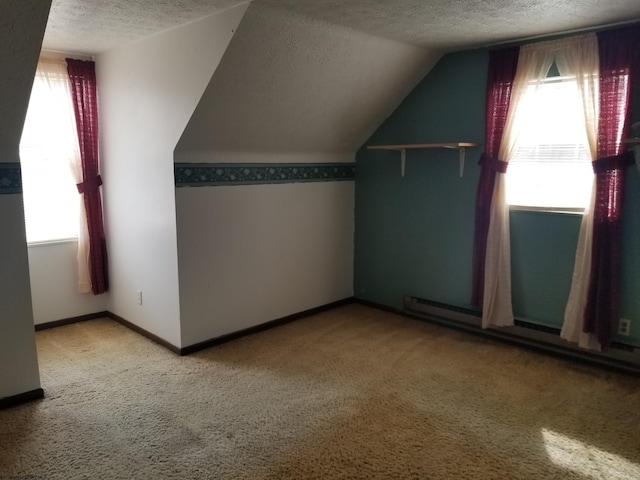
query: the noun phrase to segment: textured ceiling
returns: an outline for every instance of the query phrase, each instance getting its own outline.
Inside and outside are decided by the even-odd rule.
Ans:
[[[45,33],[43,47],[48,50],[93,54],[102,52],[194,21],[225,9],[247,2],[247,0],[53,0],[48,24]]]
[[[259,0],[270,4],[289,9],[331,23],[419,46],[452,50],[527,37],[608,24],[640,18],[640,1],[636,0]]]
[[[585,28],[640,18],[640,1],[636,0],[255,0],[255,3],[266,3],[320,20],[374,35],[415,45],[449,50],[562,31]],[[43,46],[47,49],[71,52],[98,53],[195,20],[247,1],[243,0],[54,0]]]

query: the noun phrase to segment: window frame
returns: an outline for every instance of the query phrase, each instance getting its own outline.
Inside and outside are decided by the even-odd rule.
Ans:
[[[48,141],[36,143],[28,141],[33,139],[34,135],[28,136],[25,143],[25,134],[29,125],[29,108],[25,116],[25,122],[20,140],[19,149],[20,161],[23,180],[23,197],[25,221],[25,233],[28,246],[41,246],[67,243],[78,242],[79,228],[81,228],[79,217],[80,212],[79,205],[82,199],[75,188],[71,188],[76,182],[71,172],[69,165],[65,165],[65,161],[63,157],[57,158],[60,151],[58,148],[53,149],[57,154],[52,154],[50,158],[56,157],[54,161],[55,165],[54,170],[59,173],[60,178],[68,173],[69,185],[70,189],[66,195],[69,201],[75,196],[78,208],[68,212],[68,216],[63,223],[69,227],[73,225],[73,231],[62,231],[57,234],[52,235],[49,231],[46,239],[39,236],[34,240],[29,240],[29,225],[34,223],[29,221],[28,218],[33,218],[27,212],[27,205],[32,205],[37,202],[29,201],[33,196],[29,194],[29,173],[25,177],[25,173],[30,171],[31,168],[29,164],[33,162],[34,174],[38,175],[36,172],[38,168],[37,162],[41,162],[45,159],[36,155],[31,155],[31,151],[42,149],[37,147],[34,149],[29,145],[50,145]],[[37,84],[47,78],[47,73],[41,73],[40,66],[47,63],[56,62],[64,59],[55,55],[48,54],[44,56],[41,56],[34,76],[34,80],[29,99],[30,104],[37,88],[44,89]],[[53,77],[56,82],[56,93],[54,93],[58,98],[51,103],[58,108],[61,104],[61,95],[64,88],[58,81],[63,81],[61,76],[59,79],[57,75]],[[75,124],[75,118],[74,116],[72,127],[68,134],[77,139],[77,133],[72,129]],[[42,131],[42,121],[36,120],[35,126],[40,127],[35,129],[38,132]],[[36,94],[36,99],[41,96],[44,90]],[[40,105],[38,110],[42,110],[44,105]],[[67,118],[62,112],[62,119]],[[35,160],[29,160],[30,157],[35,158]],[[45,108],[48,114],[50,109]],[[64,202],[68,206],[71,204]],[[50,103],[47,99],[46,104]]]
[[[509,203],[508,194],[507,194],[506,202],[510,211],[525,211],[574,215],[583,215],[588,206],[580,207],[558,206],[526,205],[514,203],[514,204]],[[577,81],[575,77],[570,77],[557,75],[548,76],[541,85],[563,83],[567,81]],[[508,186],[508,174],[509,170],[507,169],[505,180]],[[536,85],[538,82],[532,80],[531,85]],[[587,148],[589,145],[581,144]],[[508,162],[511,166],[512,161]],[[508,192],[509,187],[506,186]]]

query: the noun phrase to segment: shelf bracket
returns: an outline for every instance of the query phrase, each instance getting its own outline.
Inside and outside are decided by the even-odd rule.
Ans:
[[[462,146],[444,146],[443,148],[453,149],[457,149],[459,152],[459,178],[463,178],[466,148]]]
[[[388,150],[393,150],[399,152],[400,154],[400,158],[401,176],[403,177],[405,176],[406,160],[406,149],[404,148],[394,148]]]

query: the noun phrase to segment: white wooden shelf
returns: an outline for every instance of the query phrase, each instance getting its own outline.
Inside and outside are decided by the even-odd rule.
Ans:
[[[478,147],[480,144],[467,142],[453,142],[451,143],[437,143],[423,144],[377,145],[368,146],[367,149],[374,150],[386,150],[399,151],[401,155],[401,174],[404,178],[406,159],[406,150],[411,149],[425,149],[436,148],[457,149],[459,152],[459,174],[461,179],[463,175],[465,155],[466,148]]]

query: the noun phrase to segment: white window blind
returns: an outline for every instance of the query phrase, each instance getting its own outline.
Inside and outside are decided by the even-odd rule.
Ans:
[[[517,107],[521,107],[517,113],[523,116],[523,127],[518,138],[518,145],[514,157],[510,160],[507,175],[507,200],[510,205],[525,207],[580,210],[586,207],[589,200],[593,174],[588,147],[581,101],[575,79],[550,79],[537,89],[533,87],[525,93],[528,97]]]

